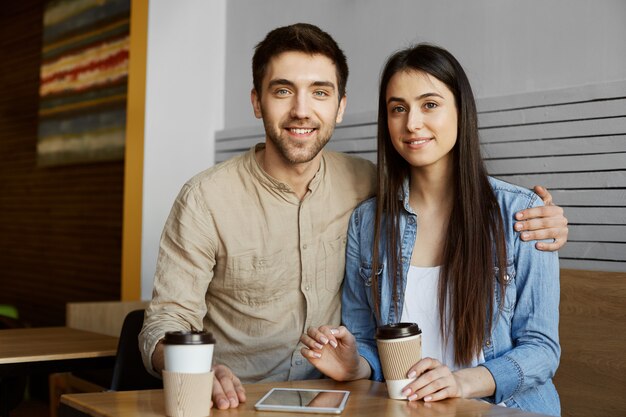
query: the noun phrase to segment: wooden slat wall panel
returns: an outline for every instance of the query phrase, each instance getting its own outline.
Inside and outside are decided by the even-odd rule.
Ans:
[[[626,271],[626,202],[626,80],[609,83],[551,91],[538,92],[478,100],[481,141],[486,163],[490,174],[509,182],[528,187],[538,184],[548,187],[556,200],[565,210],[570,223],[570,243],[560,253],[562,266],[566,268],[579,268],[595,270]],[[376,114],[371,112],[357,115],[348,115],[337,128],[328,148],[360,156],[376,162]],[[215,160],[222,161],[247,149],[263,139],[264,133],[260,123],[258,127],[227,130],[220,133]]]
[[[483,151],[486,159],[490,159],[505,158],[511,155],[518,157],[533,157],[567,155],[596,154],[607,154],[626,151],[626,136],[622,135],[616,136],[601,136],[569,139],[555,139],[548,141],[541,141],[540,146],[536,146],[538,143],[534,141],[524,141],[497,143],[483,143]]]
[[[626,272],[626,82],[622,81],[601,85],[491,99],[479,103],[479,108],[488,110],[480,114],[481,138],[488,168],[492,174],[505,180],[525,186],[541,184],[551,189],[555,200],[564,208],[570,223],[570,242],[560,252],[561,265],[565,268]]]
[[[623,191],[626,187],[626,171],[622,170],[617,171],[588,172],[580,173],[576,172],[562,173],[558,175],[554,175],[549,173],[541,174],[513,175],[499,175],[500,178],[509,182],[522,185],[533,184],[539,184],[555,190],[585,190],[589,189],[616,190]]]
[[[36,161],[38,94],[44,0],[4,1],[0,13],[0,92],[0,216],[0,303],[16,304],[23,319],[34,326],[61,325],[65,322],[65,304],[70,301],[119,300],[120,285],[123,162],[117,162],[47,168],[37,168]]]
[[[562,122],[543,123],[539,124],[517,125],[481,129],[481,139],[484,143],[521,141],[579,137],[582,138],[598,136],[613,135],[623,134],[626,129],[626,117],[617,117],[613,118],[580,120],[570,120]]]
[[[586,101],[569,104],[554,105],[554,103],[544,103],[544,105],[533,107],[527,107],[516,110],[483,112],[481,115],[480,126],[482,129],[493,127],[545,123],[557,121],[575,121],[580,119],[580,115],[584,115],[585,119],[617,117],[623,117],[626,106],[626,99],[622,98],[611,98],[613,99]]]

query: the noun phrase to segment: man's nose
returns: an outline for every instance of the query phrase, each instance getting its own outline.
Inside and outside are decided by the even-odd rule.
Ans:
[[[311,107],[310,98],[307,94],[303,93],[295,94],[291,113],[292,117],[300,119],[305,119],[310,117]]]

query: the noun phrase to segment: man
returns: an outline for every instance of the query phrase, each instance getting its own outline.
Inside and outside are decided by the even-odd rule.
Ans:
[[[237,406],[246,396],[240,382],[317,378],[319,374],[300,354],[299,337],[308,327],[340,322],[340,289],[344,271],[344,254],[348,218],[355,206],[372,195],[375,189],[375,167],[365,160],[322,150],[343,116],[346,104],[345,88],[349,69],[344,54],[331,37],[313,25],[297,24],[272,30],[255,49],[251,98],[255,116],[263,120],[267,140],[249,151],[199,174],[184,185],[174,204],[161,239],[153,296],[140,337],[144,365],[156,375],[163,370],[163,350],[161,340],[168,330],[207,329],[216,337],[213,402],[221,409]],[[567,235],[566,220],[557,206],[527,210],[520,225],[529,235],[523,239],[554,238],[559,240],[543,249],[555,250],[564,243]],[[547,200],[551,196],[544,190],[539,190]]]

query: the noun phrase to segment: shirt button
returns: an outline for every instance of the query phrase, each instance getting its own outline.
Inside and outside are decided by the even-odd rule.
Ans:
[[[491,345],[491,340],[489,339],[487,340],[486,341],[486,346],[490,347]]]
[[[412,217],[409,218],[409,223],[412,224],[415,222],[415,219]]]
[[[302,365],[302,361],[301,359],[297,359],[295,362],[296,365],[298,366]]]
[[[402,263],[406,263],[406,257],[402,257],[401,261]]]
[[[310,290],[310,286],[308,285],[305,286],[305,291],[309,291]]]
[[[307,248],[307,244],[303,244],[302,248],[304,249],[302,250],[306,250]]]

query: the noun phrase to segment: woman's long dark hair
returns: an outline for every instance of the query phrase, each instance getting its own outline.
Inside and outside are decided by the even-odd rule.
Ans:
[[[480,151],[476,107],[472,90],[463,68],[449,52],[439,47],[427,44],[420,44],[393,54],[385,65],[380,81],[378,119],[378,194],[375,224],[372,271],[378,271],[382,263],[382,253],[387,252],[389,275],[393,282],[393,300],[399,319],[398,298],[403,290],[400,286],[400,214],[403,209],[401,197],[403,180],[410,175],[410,166],[394,148],[389,134],[386,95],[387,87],[394,74],[405,71],[429,74],[445,84],[454,95],[458,114],[457,140],[452,150],[454,164],[453,185],[454,201],[447,228],[443,252],[438,301],[442,334],[445,342],[453,336],[455,362],[459,365],[468,365],[480,352],[486,332],[491,328],[494,308],[495,278],[503,285],[506,268],[506,251],[502,220],[498,203],[489,182]],[[372,289],[376,313],[380,318],[379,276],[374,272]],[[386,246],[381,248],[381,236],[385,236]]]

